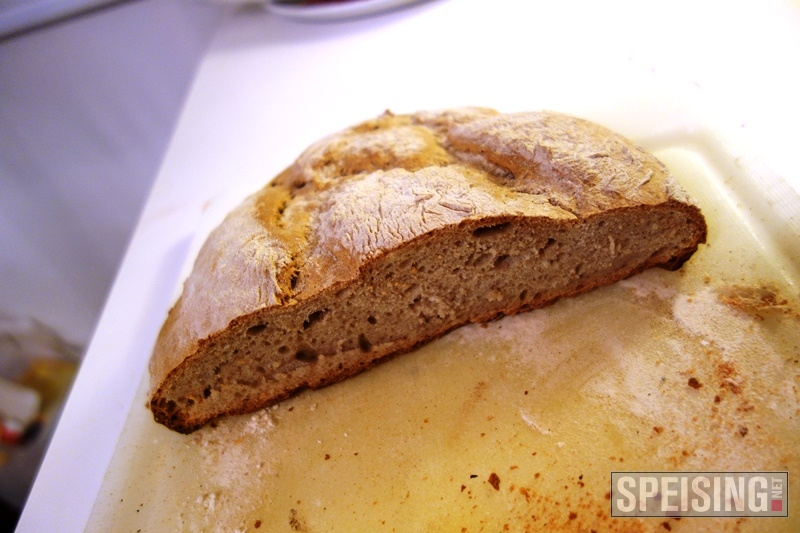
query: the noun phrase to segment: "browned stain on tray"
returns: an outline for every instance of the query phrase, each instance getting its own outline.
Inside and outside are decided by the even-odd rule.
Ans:
[[[763,320],[768,316],[776,313],[785,315],[800,320],[800,314],[790,306],[789,301],[780,294],[780,290],[771,283],[765,282],[758,285],[733,285],[720,287],[717,291],[720,299],[725,304]]]

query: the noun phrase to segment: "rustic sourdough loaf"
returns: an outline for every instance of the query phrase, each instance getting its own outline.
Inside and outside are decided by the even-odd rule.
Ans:
[[[295,163],[231,213],[205,242],[179,300],[169,312],[151,359],[152,396],[150,406],[157,421],[179,432],[190,432],[221,415],[248,412],[274,403],[304,389],[328,385],[360,372],[389,357],[406,352],[464,323],[485,321],[531,309],[619,280],[653,266],[677,269],[706,240],[704,218],[657,159],[610,130],[585,120],[550,112],[500,114],[492,110],[471,108],[400,116],[388,113],[315,143]]]

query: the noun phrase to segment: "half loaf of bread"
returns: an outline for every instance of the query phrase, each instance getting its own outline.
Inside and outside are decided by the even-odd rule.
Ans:
[[[185,434],[222,415],[249,412],[275,403],[305,389],[322,387],[360,373],[384,359],[408,351],[465,323],[485,321],[527,310],[619,280],[653,266],[677,269],[707,237],[703,216],[656,158],[603,126],[553,112],[502,114],[486,109],[469,108],[409,115],[385,114],[324,139],[308,148],[295,163],[238,207],[210,235],[160,333],[151,360],[151,408],[156,421]]]

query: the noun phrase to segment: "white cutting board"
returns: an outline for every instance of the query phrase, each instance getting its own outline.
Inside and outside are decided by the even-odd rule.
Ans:
[[[148,381],[145,375],[92,513],[87,531],[163,531],[460,531],[587,530],[594,527],[632,527],[642,531],[662,531],[664,521],[676,531],[764,530],[760,519],[683,519],[610,519],[607,495],[612,471],[790,471],[790,510],[800,504],[796,473],[800,472],[800,320],[797,284],[800,238],[784,216],[800,214],[800,202],[787,187],[779,205],[751,191],[764,188],[757,170],[740,166],[710,134],[676,132],[641,141],[665,162],[700,205],[709,223],[709,241],[678,273],[654,270],[550,307],[481,326],[469,326],[355,378],[320,391],[312,391],[255,414],[229,418],[186,437],[156,425],[145,406]],[[769,521],[771,531],[792,531],[798,522],[790,519]],[[689,378],[698,380],[702,388],[689,387]]]

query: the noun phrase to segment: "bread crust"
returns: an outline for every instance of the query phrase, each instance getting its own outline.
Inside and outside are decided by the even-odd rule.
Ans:
[[[402,115],[388,113],[312,144],[288,169],[240,205],[209,237],[160,333],[151,359],[151,408],[157,421],[185,434],[222,415],[244,413],[278,402],[305,388],[319,388],[361,372],[381,361],[419,346],[465,323],[490,320],[550,304],[655,266],[677,269],[706,239],[705,219],[660,162],[628,140],[595,123],[553,112],[502,114],[482,107]],[[466,314],[435,301],[450,288],[423,273],[405,272],[399,259],[407,257],[416,267],[437,253],[437,247],[452,248],[451,257],[470,247],[476,270],[479,258],[491,254],[495,271],[475,270],[459,283],[471,284],[493,299],[492,305],[453,286],[464,302],[475,302]],[[371,304],[390,314],[380,295],[396,298],[400,315],[422,300],[428,306],[419,315],[424,323],[414,333],[392,337],[391,328],[381,325],[369,331],[383,331],[371,340],[328,339],[336,335],[338,319],[348,328],[346,308],[360,309]],[[501,266],[509,277],[538,276],[539,269],[508,263],[525,252],[503,253],[523,241],[534,251],[526,260],[548,260],[552,271],[511,299],[505,293],[525,286],[523,279],[504,283]],[[402,302],[416,275],[426,292]],[[581,249],[594,263],[582,280]],[[483,286],[475,271],[495,276],[495,286]],[[557,269],[577,265],[576,272],[556,280]],[[548,242],[558,235],[559,259]]]

